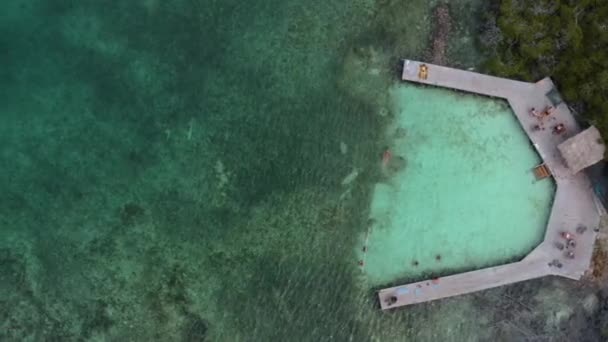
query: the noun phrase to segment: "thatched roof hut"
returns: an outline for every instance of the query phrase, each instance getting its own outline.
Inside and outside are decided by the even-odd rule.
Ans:
[[[606,147],[597,128],[592,126],[584,131],[568,139],[559,145],[558,148],[568,167],[573,173],[577,173],[582,170],[600,161],[604,158]]]

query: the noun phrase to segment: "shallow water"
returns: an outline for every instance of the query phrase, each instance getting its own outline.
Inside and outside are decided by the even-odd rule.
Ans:
[[[0,4],[0,236],[0,341],[455,341],[486,341],[496,327],[489,313],[484,320],[469,320],[481,310],[469,296],[389,313],[380,312],[373,292],[357,267],[356,240],[366,229],[373,187],[381,178],[378,167],[381,150],[390,140],[384,132],[391,122],[387,92],[395,77],[395,62],[400,58],[422,59],[429,37],[433,0],[275,1],[139,0],[109,3],[90,0],[14,0]],[[481,1],[462,0],[462,13]],[[457,51],[473,51],[472,39],[461,37],[468,47]],[[356,169],[357,177],[346,183],[344,179]],[[461,61],[477,60],[474,53]]]
[[[387,170],[387,179],[375,187],[370,216],[374,221],[369,233],[365,272],[373,284],[391,283],[399,279],[450,273],[503,263],[523,257],[542,241],[555,189],[554,183],[550,180],[536,181],[531,169],[542,162],[508,105],[502,101],[440,89],[407,85],[393,87],[391,94],[394,99],[396,121],[387,131],[395,137],[389,148],[395,158],[403,157],[407,163],[398,170]]]
[[[348,186],[340,184],[352,169],[371,170],[388,119],[380,115],[393,72],[392,59],[402,53],[419,55],[427,40],[430,5],[424,1],[411,1],[409,9],[394,1],[378,3],[367,1],[260,2],[179,0],[169,1],[144,0],[107,4],[96,1],[24,0],[1,4],[0,105],[0,223],[0,340],[29,341],[56,340],[212,340],[216,341],[337,340],[375,335],[371,316],[376,312],[372,294],[360,286],[352,248],[369,202],[370,171]],[[394,44],[407,27],[412,44]]]

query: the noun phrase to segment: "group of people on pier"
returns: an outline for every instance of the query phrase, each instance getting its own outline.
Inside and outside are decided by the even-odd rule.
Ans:
[[[530,109],[530,114],[535,117],[539,119],[539,124],[534,125],[533,128],[536,131],[544,130],[544,124],[543,120],[551,116],[551,115],[555,109],[553,106],[548,106],[541,112],[537,111],[534,107]],[[561,134],[565,132],[565,125],[562,123],[557,123],[553,128],[553,134]]]

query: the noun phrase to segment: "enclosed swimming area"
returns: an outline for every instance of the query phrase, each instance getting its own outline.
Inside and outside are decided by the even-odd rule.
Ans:
[[[365,262],[362,268],[372,285],[384,285],[406,280],[418,280],[422,277],[445,275],[504,263],[521,259],[542,241],[551,207],[556,185],[550,180],[536,180],[532,169],[542,162],[506,101],[430,87],[402,84],[391,88],[395,121],[388,129],[387,135],[392,137],[392,145],[387,147],[395,157],[404,159],[403,166],[392,168],[388,165],[386,179],[375,186],[371,207],[369,231],[362,235],[359,256]]]

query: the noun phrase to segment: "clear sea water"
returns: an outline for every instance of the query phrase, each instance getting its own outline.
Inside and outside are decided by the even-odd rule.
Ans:
[[[391,92],[394,102],[395,121],[387,130],[394,138],[389,148],[395,158],[404,157],[406,162],[404,167],[385,181],[376,185],[372,201],[370,216],[374,221],[369,235],[367,253],[361,253],[366,262],[364,270],[372,284],[382,285],[404,279],[419,279],[424,276],[435,276],[504,263],[522,258],[542,241],[556,185],[550,180],[536,181],[531,169],[542,162],[506,102],[440,89],[405,84],[393,87]]]
[[[0,341],[486,341],[495,336],[514,337],[504,321],[504,312],[515,313],[520,307],[500,306],[502,289],[387,313],[379,311],[372,285],[357,266],[359,237],[366,231],[376,183],[384,181],[378,165],[383,148],[394,140],[386,133],[394,123],[389,94],[399,58],[424,59],[436,1],[416,0],[255,1],[167,0],[98,1],[94,0],[10,0],[0,3]],[[455,24],[449,50],[455,65],[467,68],[480,62],[474,39],[482,0],[451,0]],[[415,136],[427,131],[421,118],[410,118],[405,145],[412,149],[410,175],[402,184],[414,187],[415,180],[441,182],[447,168],[437,168],[434,178],[421,175],[420,154],[428,150],[430,161],[440,163],[434,139]],[[531,244],[540,231],[531,223],[529,232],[521,240]],[[522,148],[523,160],[513,169],[521,173],[531,159]],[[493,169],[480,164],[478,172],[494,181]],[[527,249],[526,245],[515,240],[507,247],[515,252]],[[492,194],[503,206],[506,194],[497,190]],[[422,106],[411,93],[409,106]],[[527,288],[534,296],[540,287],[534,283]],[[486,255],[484,250],[476,250],[475,261]],[[448,203],[431,197],[434,206]],[[532,183],[521,185],[523,191],[530,191]],[[466,136],[452,138],[462,145]],[[460,101],[448,95],[447,102]]]

